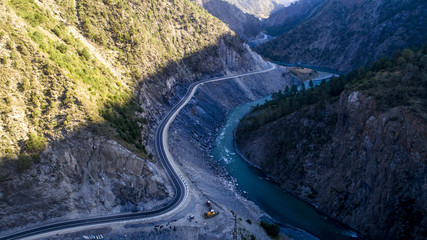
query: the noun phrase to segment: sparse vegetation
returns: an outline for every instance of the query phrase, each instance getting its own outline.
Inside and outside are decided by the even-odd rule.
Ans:
[[[218,40],[218,33],[226,31],[225,25],[210,15],[206,11],[190,1],[180,0],[172,1],[126,1],[121,0],[100,2],[92,1],[77,1],[78,16],[81,23],[81,30],[94,42],[101,46],[118,51],[118,62],[129,67],[129,74],[134,81],[157,73],[158,69],[166,66],[169,62],[181,59],[187,55],[195,53],[202,49],[216,44]],[[197,68],[198,63],[193,63],[194,67]],[[181,37],[177,37],[177,31]]]
[[[32,133],[30,134],[29,135],[29,139],[27,140],[25,150],[29,153],[37,153],[43,151],[46,147],[46,139],[44,136],[40,136],[33,133]]]
[[[10,3],[25,20],[27,20],[32,27],[35,27],[44,23],[48,22],[49,20],[48,14],[41,8],[38,6],[34,0],[9,0]]]
[[[271,224],[264,221],[261,221],[260,224],[261,227],[265,230],[268,235],[272,237],[276,237],[278,236],[280,232],[280,228],[277,224],[271,223]]]
[[[20,154],[18,157],[17,166],[18,172],[21,173],[27,169],[31,167],[32,163],[33,163],[31,157],[29,155],[25,154]]]
[[[86,47],[82,48],[82,49],[78,51],[78,54],[83,57],[86,61],[89,61],[91,58],[90,54]]]

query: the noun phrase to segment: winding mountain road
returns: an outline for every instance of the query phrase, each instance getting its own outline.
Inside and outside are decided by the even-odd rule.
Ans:
[[[160,123],[157,129],[155,137],[155,146],[159,159],[171,180],[175,191],[175,195],[171,202],[159,209],[144,212],[126,213],[97,217],[64,221],[63,222],[53,223],[16,232],[5,236],[1,236],[0,240],[13,239],[20,239],[34,237],[42,234],[51,235],[58,231],[67,229],[119,222],[133,220],[154,220],[169,216],[182,209],[185,204],[185,199],[188,198],[189,190],[186,178],[175,162],[168,148],[168,129],[180,111],[184,108],[194,95],[199,86],[209,83],[268,72],[276,68],[276,65],[270,63],[270,68],[263,70],[254,71],[242,74],[237,74],[211,79],[201,80],[190,85],[185,95],[166,115]]]

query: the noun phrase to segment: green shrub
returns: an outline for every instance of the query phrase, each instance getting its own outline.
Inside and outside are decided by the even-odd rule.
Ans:
[[[37,43],[40,44],[42,44],[44,40],[44,38],[43,34],[39,33],[41,32],[35,31],[31,34],[30,35],[31,39]]]
[[[0,56],[0,63],[3,64],[7,64],[7,57],[6,56],[2,56],[1,58]]]
[[[260,226],[265,230],[268,235],[273,237],[277,237],[280,231],[280,227],[276,224],[271,224],[264,221],[261,221]]]
[[[86,49],[88,48],[84,48],[80,50],[79,49],[78,54],[83,57],[84,57],[85,60],[89,61],[91,58],[91,56],[88,50]]]
[[[6,43],[6,48],[10,50],[14,50],[14,43],[12,41],[8,40]]]
[[[43,9],[37,5],[37,3],[33,0],[27,1],[29,0],[11,0],[10,2],[11,4],[25,20],[26,20],[34,27],[35,27],[43,23],[48,22],[49,19],[43,11]]]
[[[141,111],[141,107],[137,104],[136,99],[132,98],[128,100],[126,105],[123,105],[112,102],[119,100],[111,96],[112,101],[106,104],[105,108],[99,110],[100,115],[115,129],[119,137],[123,139],[126,142],[133,145],[138,149],[145,153],[148,153],[145,147],[142,143],[141,128],[139,124],[144,124],[148,121],[144,118],[139,118],[134,114]]]
[[[405,66],[406,65],[406,61],[404,57],[399,57],[397,60],[398,65],[401,66]]]
[[[14,157],[15,155],[15,154],[14,150],[10,148],[7,148],[3,150],[4,155],[6,158],[10,158],[9,159]]]
[[[67,52],[68,48],[68,46],[62,43],[55,48],[59,49],[57,50],[64,54],[65,53]]]
[[[261,221],[260,226],[265,230],[268,235],[273,237],[277,237],[280,231],[280,227],[276,224],[271,224],[264,221]]]
[[[62,32],[61,28],[57,25],[58,26],[54,26],[56,27],[52,29],[52,31],[57,37],[61,38],[61,32]]]
[[[20,154],[18,157],[17,166],[18,172],[21,173],[27,169],[29,169],[33,163],[31,157],[29,155],[25,154]]]
[[[54,74],[55,70],[55,66],[49,62],[45,62],[47,63],[43,65],[42,68],[44,74],[46,75],[50,75]]]
[[[39,154],[38,153],[36,154],[31,155],[32,161],[33,159],[33,162],[37,164],[41,162],[41,159]]]
[[[23,92],[28,91],[30,88],[30,83],[28,79],[26,77],[21,84],[20,86],[20,90]]]
[[[31,133],[30,135],[29,133],[29,138],[26,143],[25,148],[27,152],[32,153],[37,153],[43,151],[46,147],[46,138],[43,136],[39,136],[35,134]]]

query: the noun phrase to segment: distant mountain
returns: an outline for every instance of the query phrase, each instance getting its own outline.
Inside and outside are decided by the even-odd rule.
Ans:
[[[261,30],[260,20],[255,16],[245,12],[237,6],[232,4],[228,1],[224,0],[205,0],[201,1],[195,1],[197,2],[210,13],[224,22],[243,39],[248,40],[256,37]]]
[[[336,0],[330,0],[326,3],[317,0],[320,7],[314,8],[308,13],[298,9],[303,12],[298,15],[303,21],[293,29],[289,30],[293,23],[288,19],[287,24],[283,25],[283,35],[258,47],[256,51],[271,59],[293,63],[300,63],[338,69],[337,70],[346,71],[372,63],[376,59],[385,56],[389,56],[393,51],[409,47],[422,45],[427,39],[427,2],[423,0],[364,0],[358,1]],[[279,15],[289,10],[283,9],[266,22],[272,26],[266,29],[278,32],[280,27],[274,27],[273,18],[279,19]]]
[[[270,17],[262,22],[262,27],[268,35],[278,36],[290,30],[298,25],[316,14],[329,0],[300,0],[294,2],[290,5],[277,11],[270,15]]]
[[[204,8],[210,13],[218,18],[225,23],[243,39],[246,40],[254,39],[259,33],[263,31],[261,24],[262,19],[266,19],[271,15],[291,4],[299,1],[293,0],[192,0]],[[278,19],[279,24],[283,24],[284,20]],[[306,0],[301,0],[305,2]]]
[[[270,14],[279,9],[295,1],[296,0],[225,0],[228,2],[236,6],[244,12],[255,16],[259,18],[267,18],[271,15]]]

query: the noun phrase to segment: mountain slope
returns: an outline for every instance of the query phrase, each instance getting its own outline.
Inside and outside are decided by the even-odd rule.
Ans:
[[[236,131],[236,142],[245,156],[279,183],[281,187],[318,207],[318,209],[358,230],[372,239],[424,239],[427,233],[425,227],[427,223],[427,195],[425,189],[427,172],[425,144],[427,140],[427,46],[416,52],[407,49],[400,54],[396,54],[391,61],[383,59],[367,69],[351,72],[348,76],[332,79],[330,83],[324,83],[319,87],[296,94],[296,88],[274,95],[274,100],[257,108],[241,120]]]
[[[327,0],[299,0],[288,6],[277,11],[270,15],[270,17],[266,19],[262,22],[262,27],[269,35],[278,36],[288,31],[315,15],[327,2]]]
[[[147,209],[164,204],[174,193],[152,151],[151,141],[156,124],[164,113],[179,97],[188,85],[201,78],[258,69],[266,66],[226,25],[196,5],[186,0],[164,1],[55,1],[12,0],[0,2],[0,112],[0,205],[1,231],[15,227],[59,217],[66,218],[128,211],[132,208]]]
[[[260,20],[254,16],[250,14],[244,12],[236,6],[226,1],[222,0],[211,0],[207,1],[201,1],[200,5],[210,13],[224,22],[243,39],[247,40],[255,37],[260,31]]]
[[[375,59],[390,55],[396,50],[414,46],[421,46],[427,39],[427,34],[424,30],[427,23],[427,2],[420,0],[390,1],[386,0],[360,1],[330,0],[317,14],[276,39],[259,46],[256,50],[264,56],[272,59],[289,63],[302,63],[316,66],[332,68],[342,71],[346,71],[372,63]]]
[[[268,18],[270,14],[288,4],[294,1],[292,0],[225,0],[228,2],[235,6],[236,6],[244,12],[254,16],[258,18]]]

